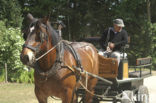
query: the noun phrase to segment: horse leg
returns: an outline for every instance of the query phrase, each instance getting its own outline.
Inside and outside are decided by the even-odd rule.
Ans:
[[[47,98],[40,98],[36,97],[38,98],[38,102],[41,103],[47,103]]]
[[[76,93],[74,93],[73,89],[69,88],[65,90],[63,95],[62,102],[63,103],[76,103]]]
[[[87,87],[90,92],[86,91],[86,93],[84,103],[92,103],[92,101],[94,94],[93,96],[94,92],[94,88],[97,82],[97,79],[95,78],[90,78],[92,79],[88,81],[88,87]]]
[[[44,96],[42,92],[41,94],[41,92],[36,86],[35,89],[35,94],[37,98],[39,103],[47,103],[47,97]]]

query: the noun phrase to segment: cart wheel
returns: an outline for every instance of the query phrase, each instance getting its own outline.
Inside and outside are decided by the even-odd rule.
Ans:
[[[77,97],[77,102],[75,103],[84,103],[84,98],[82,97]]]
[[[99,99],[97,97],[93,97],[93,99],[92,103],[100,103]]]
[[[133,91],[128,90],[124,90],[126,91],[123,91],[122,95],[122,99],[121,103],[134,103],[133,98]]]
[[[149,95],[148,88],[147,87],[142,85],[142,86],[139,87],[137,95],[137,102],[135,103],[149,103]]]

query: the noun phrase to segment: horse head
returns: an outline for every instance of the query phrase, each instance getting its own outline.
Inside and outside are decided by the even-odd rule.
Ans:
[[[55,35],[57,35],[53,28],[51,26],[49,21],[47,20],[50,18],[46,17],[41,19],[37,19],[35,18],[30,14],[28,14],[27,16],[28,20],[29,18],[30,24],[26,30],[24,34],[25,44],[24,42],[23,48],[21,54],[21,60],[23,63],[23,64],[33,67],[36,61],[36,58],[40,57],[42,55],[55,45],[57,41],[57,36]]]

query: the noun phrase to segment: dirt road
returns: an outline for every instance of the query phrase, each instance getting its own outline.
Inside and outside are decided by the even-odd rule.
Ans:
[[[156,103],[156,71],[155,71],[151,74],[153,75],[149,77],[144,79],[144,85],[147,86],[147,87],[149,91],[149,96],[150,102],[148,103]],[[61,103],[61,101],[56,101],[51,99],[50,98],[49,103]],[[112,103],[110,102],[100,102],[103,103]]]
[[[156,72],[154,72],[152,76],[149,77],[144,79],[144,85],[147,86],[147,87],[149,91],[149,98],[150,96],[149,100],[150,98],[150,103],[156,103]],[[54,101],[52,102],[48,101],[51,103],[62,103],[59,101]],[[112,103],[110,102],[100,102],[103,103]]]
[[[34,93],[34,84],[27,84],[11,83],[0,83],[0,103],[38,103]],[[148,87],[149,91],[150,103],[156,103],[156,72],[153,72],[153,75],[149,77],[144,79],[144,85]],[[55,100],[49,97],[48,99],[48,103],[61,103],[61,101],[59,100]],[[109,102],[101,102],[104,103],[111,103]]]
[[[149,77],[144,80],[144,85],[148,87],[150,100],[150,103],[156,103],[156,75],[152,75],[154,76]]]

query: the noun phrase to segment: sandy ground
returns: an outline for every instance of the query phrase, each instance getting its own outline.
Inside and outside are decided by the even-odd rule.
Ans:
[[[149,99],[150,102],[148,103],[156,103],[156,71],[153,71],[152,74],[153,75],[149,77],[144,79],[144,85],[147,86],[147,87],[149,91],[149,97],[150,101]],[[60,99],[59,101],[51,99],[52,98],[49,98],[48,103],[61,103]],[[113,103],[111,102],[99,102],[102,103]]]
[[[0,84],[0,103],[38,103],[34,93],[34,85],[32,84],[13,84],[7,83],[9,84]],[[149,77],[144,79],[144,85],[147,86],[147,87],[149,91],[150,103],[156,103],[156,71],[151,74],[153,75]],[[55,100],[50,97],[48,99],[48,103],[62,103],[61,100]],[[112,103],[110,102],[99,102],[102,103]]]
[[[154,73],[154,75],[144,79],[144,85],[148,87],[149,93],[150,103],[156,103],[156,73]]]
[[[152,71],[152,76],[149,77],[144,79],[144,85],[147,86],[147,87],[149,91],[149,96],[150,102],[148,103],[156,103],[156,71],[154,71],[153,73]],[[50,102],[51,100],[50,100],[48,101],[51,103],[61,103],[61,101],[57,101],[53,100],[52,101],[54,102]],[[100,102],[103,103],[112,103],[110,102]]]

